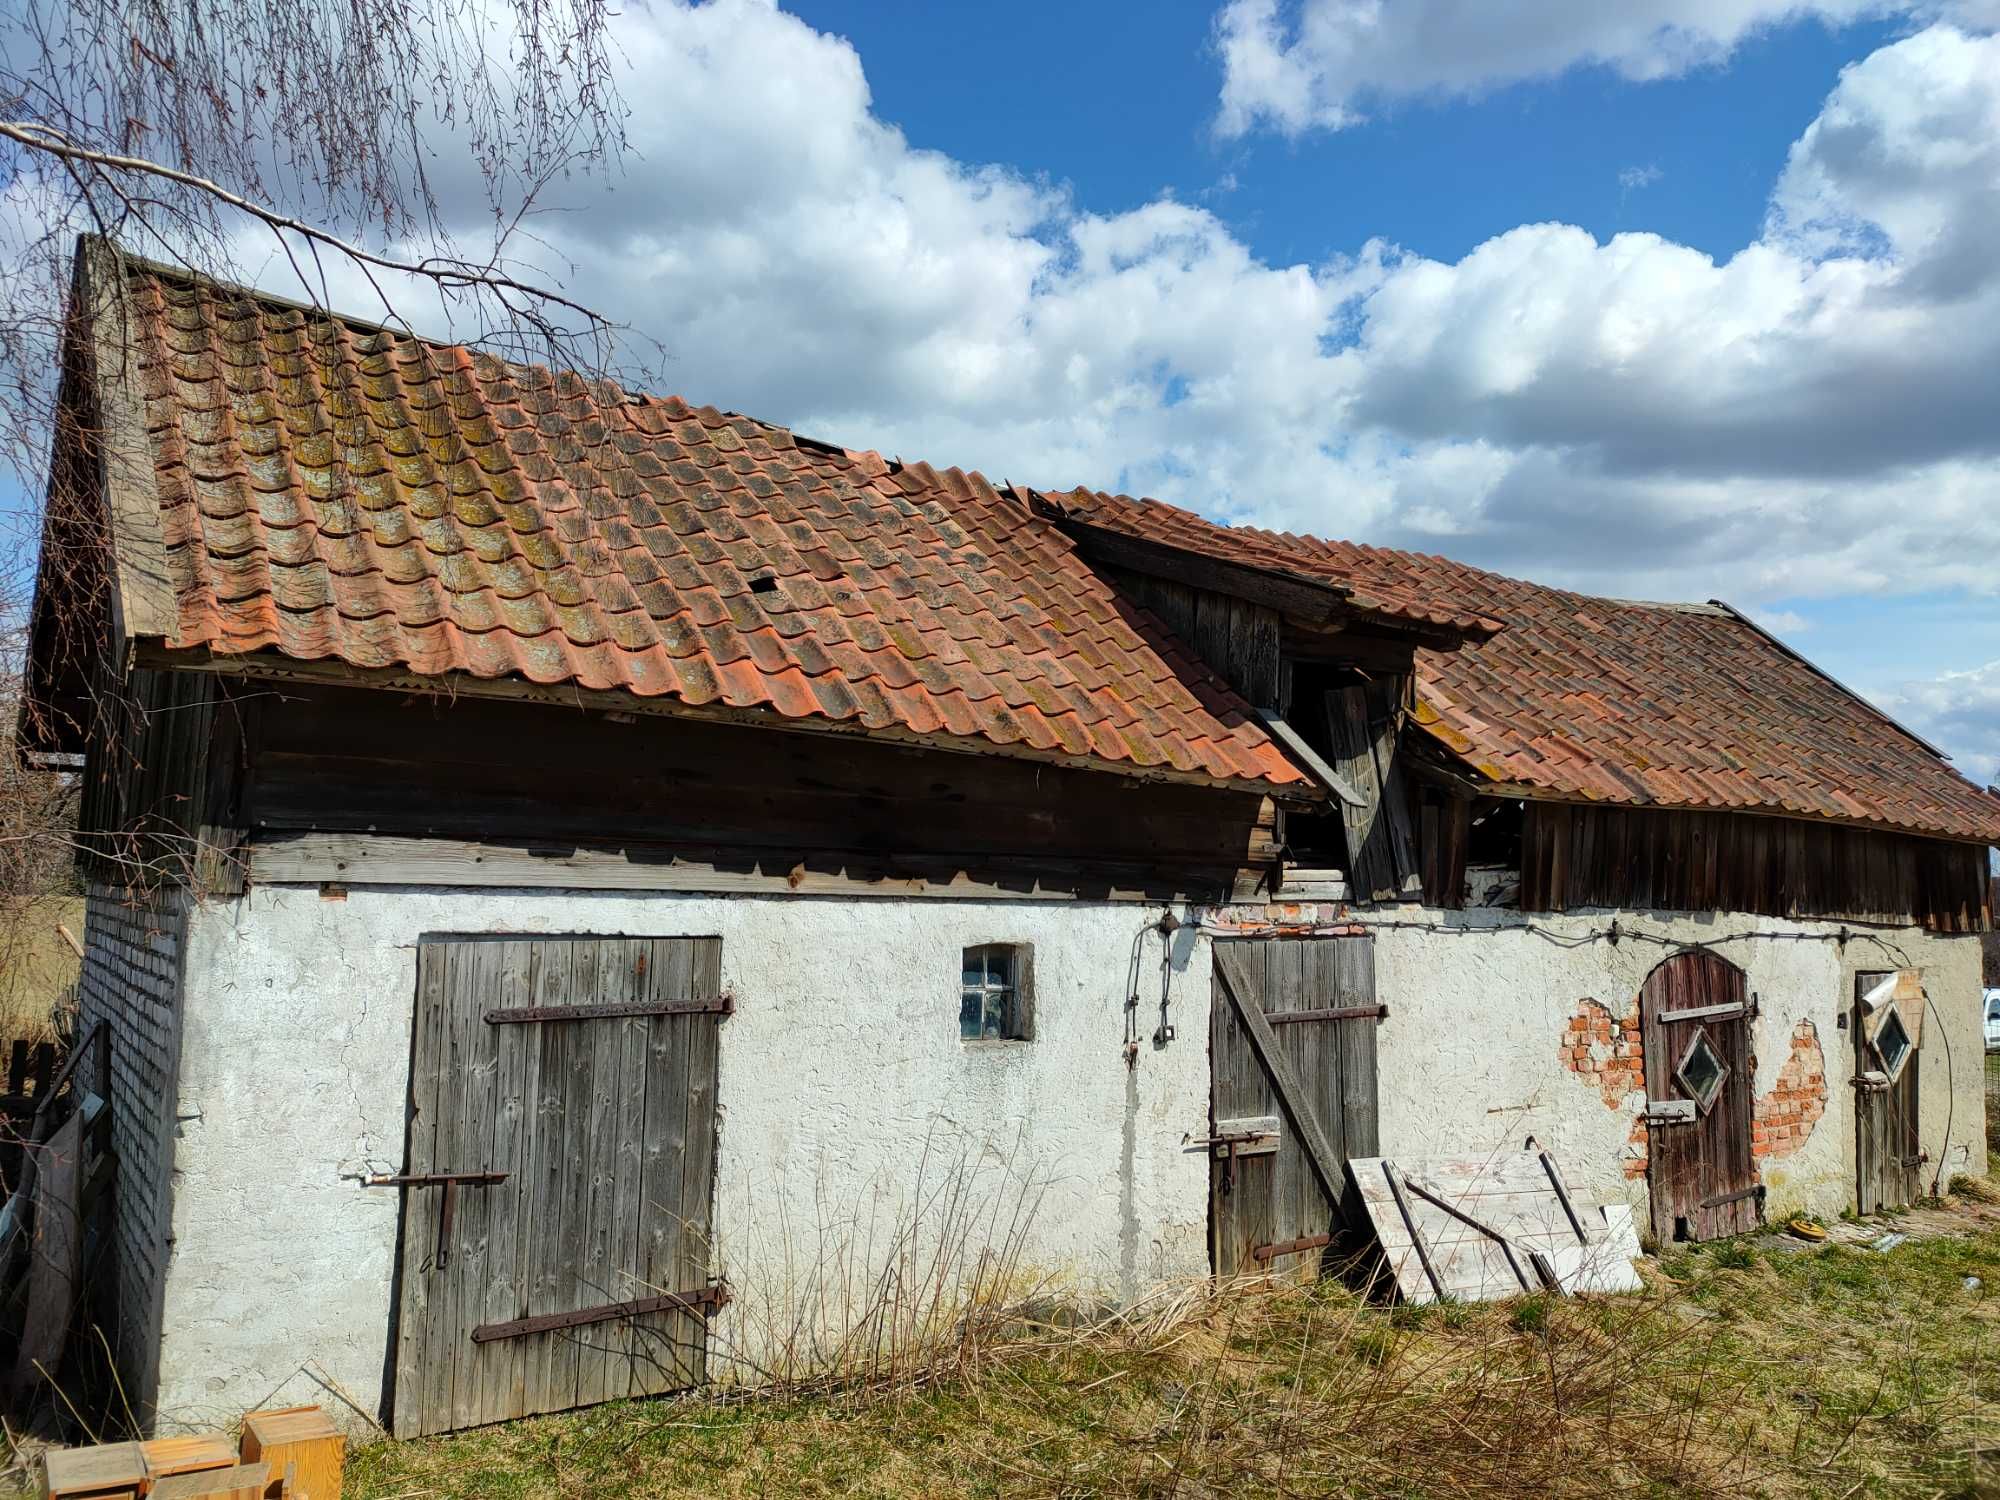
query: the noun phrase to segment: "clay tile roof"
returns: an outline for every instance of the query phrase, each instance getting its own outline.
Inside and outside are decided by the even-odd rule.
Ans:
[[[1983,843],[2000,842],[2000,798],[1964,779],[1938,752],[1724,604],[1650,604],[1595,598],[1509,578],[1433,557],[1382,549],[1347,547],[1361,568],[1418,577],[1504,625],[1500,633],[1455,652],[1418,651],[1419,721],[1486,777],[1586,799],[1674,807],[1738,808],[1867,824]]]
[[[1726,606],[1653,604],[1595,598],[1505,577],[1435,556],[1213,523],[1173,506],[1081,490],[1047,497],[1086,522],[1204,554],[1346,586],[1354,603],[1382,614],[1465,629],[1468,641],[1457,650],[1418,651],[1419,722],[1484,777],[1567,797],[1663,807],[1736,808],[1871,824],[1978,842],[2000,842],[2000,798],[1962,778],[1937,752]]]
[[[908,466],[796,438],[784,429],[674,398],[654,399],[338,320],[131,261],[126,271],[139,355],[136,382],[157,476],[161,534],[177,608],[165,646],[586,687],[960,741],[965,748],[1047,756],[1168,777],[1303,791],[1309,786],[1237,696],[1148,613],[1121,599],[1061,535],[975,473]]]

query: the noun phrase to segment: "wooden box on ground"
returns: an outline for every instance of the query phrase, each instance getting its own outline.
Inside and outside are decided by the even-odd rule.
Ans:
[[[162,1478],[150,1491],[152,1500],[265,1500],[271,1473],[270,1466],[262,1461]]]
[[[240,1452],[244,1462],[268,1462],[274,1474],[283,1474],[292,1466],[290,1500],[340,1500],[344,1462],[344,1438],[321,1409],[313,1406],[254,1413],[245,1418]]]
[[[51,1500],[96,1500],[100,1497],[136,1496],[144,1487],[147,1471],[142,1445],[136,1443],[117,1443],[78,1449],[48,1451],[43,1458],[45,1495]]]

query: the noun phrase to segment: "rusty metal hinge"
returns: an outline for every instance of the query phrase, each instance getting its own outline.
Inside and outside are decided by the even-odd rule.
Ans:
[[[735,1000],[731,992],[717,996],[687,1001],[613,1003],[581,1006],[550,1006],[498,1009],[486,1011],[483,1018],[486,1024],[561,1023],[593,1020],[711,1014],[727,1017],[734,1014]]]
[[[471,1337],[476,1344],[677,1310],[700,1311],[707,1315],[727,1304],[731,1297],[726,1282],[716,1281],[698,1291],[676,1293],[610,1304],[568,1312],[540,1315],[499,1323],[479,1325],[472,1330]]]

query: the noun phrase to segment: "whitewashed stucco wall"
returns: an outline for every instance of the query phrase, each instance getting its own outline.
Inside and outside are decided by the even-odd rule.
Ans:
[[[741,1300],[717,1324],[718,1344],[754,1355],[759,1324],[801,1285],[829,1240],[849,1243],[850,1269],[875,1262],[909,1211],[920,1169],[931,1187],[968,1163],[975,1197],[1006,1220],[1025,1182],[1040,1200],[1027,1236],[1026,1269],[1060,1274],[1074,1291],[1122,1299],[1206,1271],[1207,1164],[1182,1141],[1206,1128],[1210,944],[1184,929],[1171,943],[1170,1015],[1180,1039],[1155,1050],[1162,939],[1150,929],[1157,906],[356,888],[344,901],[301,888],[268,888],[198,909],[190,922],[173,1224],[160,1368],[162,1426],[221,1424],[250,1406],[297,1398],[379,1412],[389,1345],[398,1195],[358,1181],[401,1166],[417,938],[431,934],[721,935],[723,979],[740,1003],[722,1030],[716,1225],[722,1262]],[[1644,1204],[1645,1184],[1623,1172],[1637,1096],[1610,1105],[1561,1061],[1562,1031],[1586,996],[1623,1015],[1668,947],[1635,938],[1601,941],[1610,913],[1544,917],[1402,909],[1376,918],[1378,994],[1392,1007],[1380,1034],[1381,1137],[1386,1153],[1472,1153],[1514,1144],[1531,1131],[1559,1155],[1580,1195]],[[1826,1057],[1827,1113],[1797,1152],[1766,1164],[1773,1212],[1801,1205],[1837,1214],[1853,1190],[1849,1036],[1836,1026],[1856,969],[1918,966],[1952,1037],[1955,1109],[1938,1038],[1926,1035],[1922,1143],[1951,1172],[1983,1170],[1976,941],[1901,931],[1830,942],[1839,925],[1619,914],[1620,927],[1679,943],[1721,943],[1760,996],[1758,1093],[1768,1091],[1799,1019],[1814,1021]],[[1036,1040],[966,1045],[957,1038],[956,972],[962,946],[996,940],[1034,944]],[[1140,944],[1137,1066],[1122,1058],[1135,941]]]
[[[1629,1139],[1644,1096],[1636,1090],[1607,1107],[1597,1082],[1566,1067],[1560,1051],[1563,1029],[1587,997],[1621,1017],[1629,1013],[1649,972],[1681,945],[1706,944],[1744,970],[1761,1006],[1753,1038],[1759,1099],[1771,1091],[1800,1021],[1812,1021],[1824,1058],[1827,1110],[1800,1147],[1762,1162],[1770,1215],[1804,1208],[1830,1216],[1852,1205],[1855,1150],[1852,1037],[1839,1023],[1860,970],[1921,969],[1933,1009],[1923,1049],[1919,1138],[1932,1158],[1923,1175],[1985,1171],[1981,1048],[1976,1028],[1979,949],[1976,937],[1934,937],[1918,929],[1867,930],[1830,923],[1800,923],[1734,914],[1674,915],[1603,911],[1526,917],[1516,911],[1425,911],[1362,915],[1376,932],[1378,988],[1392,1009],[1379,1035],[1382,1076],[1381,1135],[1385,1152],[1462,1153],[1518,1146],[1530,1132],[1559,1156],[1571,1184],[1604,1201],[1627,1197],[1645,1223],[1646,1183],[1622,1170],[1638,1150]],[[1615,917],[1624,936],[1615,946],[1603,937]]]
[[[1061,1274],[1074,1291],[1120,1299],[1206,1271],[1206,1162],[1181,1143],[1206,1129],[1208,950],[1184,933],[1173,945],[1172,1003],[1180,1041],[1154,1049],[1162,938],[1150,929],[1158,906],[358,889],[339,901],[311,889],[269,888],[198,911],[190,938],[173,1258],[167,1288],[160,1402],[163,1423],[216,1423],[260,1401],[327,1398],[331,1385],[369,1414],[380,1410],[389,1328],[399,1195],[358,1181],[401,1167],[417,938],[433,934],[721,935],[723,978],[739,1008],[722,1026],[716,1225],[720,1254],[740,1300],[717,1323],[718,1344],[751,1353],[776,1300],[802,1290],[824,1230],[851,1244],[855,1267],[881,1258],[907,1212],[920,1171],[933,1192],[956,1171],[1004,1232],[1024,1192],[1036,1199],[1022,1269]],[[963,946],[1003,940],[1033,944],[1036,1039],[1022,1043],[961,1043],[956,983]],[[1141,1046],[1129,1071],[1122,1052],[1134,945],[1143,930]]]

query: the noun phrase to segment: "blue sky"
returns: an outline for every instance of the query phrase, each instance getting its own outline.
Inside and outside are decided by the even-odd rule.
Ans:
[[[1216,516],[1423,549],[1597,593],[1732,601],[1947,748],[1980,780],[2000,780],[2000,127],[2000,0],[1538,0],[1214,0],[1138,6],[635,0],[617,20],[633,149],[614,176],[559,184],[521,253],[533,267],[665,347],[651,383],[832,439],[1057,488],[1082,483],[1155,494]],[[437,162],[447,206],[476,226],[482,197],[445,138]],[[239,250],[245,274],[287,291],[282,263],[252,237]],[[381,311],[364,285],[336,278],[327,295],[357,315]]]

